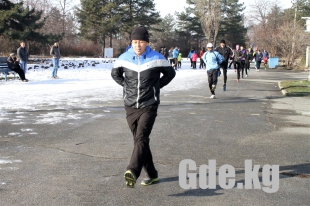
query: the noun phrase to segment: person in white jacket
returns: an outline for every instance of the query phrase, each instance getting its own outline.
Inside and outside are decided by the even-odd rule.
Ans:
[[[202,57],[202,58],[206,65],[206,68],[208,76],[208,81],[211,94],[211,99],[215,99],[215,91],[217,83],[220,64],[223,62],[224,58],[220,53],[214,50],[213,49],[213,45],[212,43],[208,43],[207,46],[207,52],[204,53]]]

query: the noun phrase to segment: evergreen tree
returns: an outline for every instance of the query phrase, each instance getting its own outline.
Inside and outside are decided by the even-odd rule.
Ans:
[[[247,30],[244,25],[243,16],[242,12],[245,8],[244,3],[240,4],[237,0],[222,0],[222,15],[221,19],[219,32],[218,37],[218,39],[225,39],[226,43],[227,44],[233,47],[237,44],[241,45],[245,45],[246,40],[245,39],[247,31]]]
[[[52,42],[56,37],[57,39],[62,38],[58,35],[43,35],[37,32],[44,24],[44,20],[45,19],[41,20],[42,11],[37,11],[33,8],[29,10],[29,7],[23,8],[23,2],[17,3],[15,4],[7,0],[0,1],[0,9],[1,13],[0,20],[0,35],[6,38],[15,40],[34,41],[43,43],[48,42]]]
[[[105,47],[106,42],[106,37],[110,37],[110,47],[112,47],[112,37],[118,35],[122,33],[126,33],[129,35],[134,27],[138,25],[142,25],[148,27],[150,30],[151,26],[161,21],[160,20],[159,13],[155,11],[155,5],[153,0],[81,0],[81,9],[78,9],[76,14],[79,20],[81,36],[101,44]]]
[[[151,30],[155,24],[159,23],[161,21],[159,13],[155,10],[155,7],[154,0],[122,0],[121,9],[122,7],[122,31],[127,33],[130,34],[134,27],[137,26],[141,25],[146,27],[150,29]]]
[[[192,49],[190,48],[195,48],[197,51],[200,46],[201,48],[201,40],[204,39],[205,35],[202,29],[200,20],[196,12],[195,13],[195,8],[189,7],[185,8],[185,12],[177,13],[177,21],[178,19],[176,34],[177,32],[177,37],[175,38],[179,41],[177,42],[182,42],[183,49],[183,54],[185,55]]]
[[[174,17],[170,14],[169,14],[162,18],[160,22],[154,26],[153,30],[151,33],[152,36],[156,36],[156,38],[152,38],[152,42],[158,50],[161,46],[166,46],[167,48],[173,45],[175,45],[175,31],[174,26],[176,23]]]
[[[296,5],[297,7],[297,11],[298,9],[297,16],[297,20],[300,20],[302,16],[303,17],[310,17],[310,1],[308,0],[294,0],[293,2],[293,6],[292,8],[294,11],[295,7]],[[302,21],[303,23],[304,23],[304,21]],[[303,25],[305,24],[303,24],[301,24]]]
[[[105,39],[108,35],[112,40],[112,35],[119,33],[121,14],[119,6],[121,2],[117,0],[81,0],[81,9],[78,9],[76,14],[79,20],[80,26],[80,34],[87,39],[91,40],[96,43],[100,43],[104,48],[106,43]],[[110,42],[110,46],[112,47],[112,42]]]

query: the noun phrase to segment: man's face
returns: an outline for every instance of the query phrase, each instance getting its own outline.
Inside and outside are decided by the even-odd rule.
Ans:
[[[150,44],[148,42],[141,40],[132,40],[132,46],[135,53],[139,56],[145,52],[146,51],[146,47]]]
[[[23,42],[20,43],[21,47],[25,48],[23,47],[25,47],[25,43]]]
[[[208,52],[209,51],[212,51],[213,49],[213,47],[207,47]]]
[[[220,45],[223,49],[225,47],[225,43],[220,43]]]
[[[59,45],[57,41],[56,43],[55,41],[54,46],[58,47],[58,45]]]

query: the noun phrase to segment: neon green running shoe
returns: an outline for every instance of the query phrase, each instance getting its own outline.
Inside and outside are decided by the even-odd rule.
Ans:
[[[159,180],[158,176],[157,178],[147,178],[141,181],[141,185],[146,186],[156,183],[159,181]]]
[[[134,188],[136,183],[136,177],[134,173],[130,170],[127,170],[124,175],[124,177],[126,181],[126,185],[131,188]]]

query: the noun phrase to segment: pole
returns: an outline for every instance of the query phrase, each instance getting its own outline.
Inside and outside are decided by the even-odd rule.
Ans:
[[[306,66],[308,69],[309,73],[308,77],[308,81],[310,81],[310,46],[307,46],[306,51]],[[305,19],[306,21],[306,28],[305,32],[310,32],[310,17],[303,17],[300,19]]]
[[[309,72],[308,81],[310,81],[310,57],[309,59],[310,51],[310,46],[307,46],[306,53],[306,67],[307,67]]]

